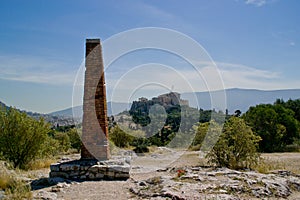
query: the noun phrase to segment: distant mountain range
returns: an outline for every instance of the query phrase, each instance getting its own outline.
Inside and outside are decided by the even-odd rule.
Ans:
[[[131,103],[113,102],[108,102],[107,105],[107,110],[108,116],[119,114],[119,113],[130,109],[131,105]],[[74,111],[75,116],[82,116],[83,110],[83,109],[82,105],[71,108],[73,107],[62,110],[50,113],[49,114],[49,115],[58,116],[72,117]]]
[[[273,90],[267,91],[263,90],[249,89],[241,89],[235,88],[233,89],[229,89],[225,90],[226,94],[227,108],[230,114],[235,112],[233,111],[239,110],[246,113],[250,106],[254,106],[260,104],[267,104],[271,103],[272,104],[278,99],[282,99],[286,101],[290,99],[300,99],[300,89]],[[192,107],[196,107],[201,108],[205,110],[212,109],[211,107],[210,92],[198,92],[194,93],[183,93],[180,98],[189,100],[189,105]],[[216,94],[220,93],[220,91],[213,91],[212,94]],[[214,101],[218,101],[218,99],[214,99]],[[198,106],[197,99],[199,103]]]
[[[242,112],[246,112],[250,106],[254,106],[259,104],[263,104],[274,103],[278,99],[282,99],[286,101],[289,99],[300,99],[300,89],[273,90],[267,91],[268,90],[245,89],[241,89],[235,88],[225,90],[226,94],[227,108],[230,113],[234,113],[235,110],[241,110]],[[220,91],[214,91],[212,92],[181,93],[181,99],[189,100],[189,105],[192,107],[206,109],[204,110],[211,109],[211,101],[210,97],[211,93],[220,93]],[[108,108],[108,115],[115,115],[123,111],[130,110],[131,104],[119,102],[108,102],[107,106]],[[72,107],[64,110],[54,112],[48,114],[59,116],[72,117]],[[74,111],[78,116],[82,116],[82,106],[74,106]],[[198,106],[197,100],[200,104]]]
[[[226,94],[227,106],[229,113],[234,113],[235,110],[241,110],[242,112],[246,112],[250,106],[254,106],[259,104],[263,104],[274,103],[278,99],[282,99],[286,101],[289,99],[300,99],[300,89],[273,90],[267,91],[263,90],[249,89],[241,89],[235,88],[225,90]],[[188,100],[191,107],[206,109],[212,109],[210,95],[217,93],[221,91],[214,91],[210,93],[208,92],[184,93],[181,94],[181,99]],[[115,115],[123,111],[130,109],[132,103],[114,102],[108,102],[107,105],[108,111],[108,115]],[[50,113],[46,115],[42,114],[27,112],[30,115],[37,117],[42,116],[48,118],[51,116],[60,116],[64,118],[73,118],[73,111],[71,107],[66,109]],[[73,108],[77,116],[82,116],[82,106],[77,106]],[[0,106],[6,106],[1,101],[0,102]],[[54,121],[53,119],[49,119],[49,121]],[[197,100],[200,104],[198,106]]]

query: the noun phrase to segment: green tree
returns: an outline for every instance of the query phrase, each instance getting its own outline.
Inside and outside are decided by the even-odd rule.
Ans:
[[[267,104],[263,104],[252,107],[243,115],[243,117],[248,125],[251,126],[254,133],[262,138],[259,147],[260,151],[267,152],[284,151],[286,145],[294,143],[295,138],[299,138],[299,126],[297,121],[294,117],[294,112],[291,110],[286,108],[281,104],[275,103],[275,105]]]
[[[45,123],[43,119],[36,120],[28,116],[24,113],[22,113],[13,108],[0,110],[0,151],[3,158],[11,162],[16,167],[24,168],[30,161],[42,155],[43,152],[45,152],[43,148],[45,148],[44,144],[47,139],[48,135],[47,134],[50,130],[49,125]]]
[[[257,152],[258,142],[262,139],[258,136],[255,136],[249,126],[247,126],[243,119],[236,117],[231,117],[224,125],[223,132],[220,136],[218,141],[213,148],[207,155],[210,163],[213,163],[219,166],[222,166],[234,169],[245,168],[249,168],[258,162],[259,155]]]
[[[291,110],[294,111],[295,115],[295,117],[299,122],[300,120],[300,99],[292,100],[290,99],[286,102],[285,102],[282,100],[278,100],[280,99],[276,100],[275,105],[276,103],[279,104],[283,105],[286,109],[287,108]]]

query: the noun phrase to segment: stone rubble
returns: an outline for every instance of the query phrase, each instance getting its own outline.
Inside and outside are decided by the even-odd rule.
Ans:
[[[44,191],[46,190],[42,190],[40,191],[32,197],[34,197],[34,199],[49,200],[57,200],[57,194],[52,192]]]
[[[216,168],[218,169],[196,167],[192,168],[179,169],[184,170],[185,174],[179,177],[178,176],[177,169],[169,169],[169,175],[155,177],[145,180],[139,181],[135,181],[134,187],[129,188],[131,192],[136,195],[138,199],[166,199],[166,198],[182,200],[195,199],[220,199],[233,200],[255,198],[259,199],[280,198],[286,199],[295,191],[300,192],[300,176],[287,171],[275,171],[268,174],[263,174],[252,171],[237,171],[224,168]]]
[[[0,200],[5,199],[5,195],[6,196],[4,191],[2,190],[0,190]]]

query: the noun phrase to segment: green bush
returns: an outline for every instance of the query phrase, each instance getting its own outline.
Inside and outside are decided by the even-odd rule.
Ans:
[[[126,133],[121,129],[117,126],[114,127],[110,129],[109,138],[116,146],[121,148],[128,147],[131,142],[132,142],[133,136],[130,135]]]
[[[246,168],[250,168],[257,164],[259,158],[259,154],[257,152],[258,144],[261,139],[259,136],[255,136],[252,131],[250,127],[246,125],[243,119],[236,117],[231,117],[224,125],[223,132],[220,136],[218,141],[211,151],[207,155],[207,159],[208,157],[210,163],[216,164],[218,166],[226,167],[234,169]]]
[[[222,132],[222,126],[215,121],[213,120],[211,120],[211,121],[203,123],[199,123],[195,126],[192,128],[195,133],[195,135],[190,147],[191,150],[200,150],[206,152],[210,151],[211,149],[217,141],[219,136]]]
[[[57,140],[53,138],[48,136],[44,142],[45,143],[41,144],[40,155],[42,156],[37,157],[37,159],[50,158],[52,158],[57,155],[61,152],[61,147],[58,140]]]
[[[36,120],[28,116],[24,113],[22,113],[12,108],[0,110],[0,154],[4,159],[9,161],[16,167],[24,168],[30,161],[42,156],[44,152],[44,148],[48,148],[44,144],[48,137],[47,133],[50,131],[49,125],[45,123],[43,119]]]
[[[134,150],[134,152],[139,153],[144,153],[149,152],[149,147],[148,149],[149,144],[148,140],[145,138],[135,138],[132,143],[132,146],[136,147],[132,150]]]
[[[70,139],[67,133],[61,132],[56,132],[54,136],[54,139],[58,141],[59,143],[61,153],[62,152],[66,152],[71,148],[71,144]]]
[[[71,148],[75,149],[78,153],[80,151],[82,142],[81,141],[81,131],[74,128],[72,129],[71,129],[67,132],[68,138],[69,136]]]

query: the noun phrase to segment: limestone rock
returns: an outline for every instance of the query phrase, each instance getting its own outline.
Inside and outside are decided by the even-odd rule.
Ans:
[[[57,194],[53,193],[54,192],[49,192],[42,190],[38,192],[34,197],[35,199],[50,200],[57,200]]]
[[[183,176],[179,177],[175,169],[170,171],[174,176],[159,176],[150,178],[150,179],[134,182],[134,186],[129,190],[134,194],[141,198],[150,199],[170,198],[173,199],[220,199],[233,200],[253,198],[264,199],[289,198],[294,191],[300,191],[300,176],[287,172],[281,172],[269,174],[262,174],[252,171],[247,171],[245,172],[232,170],[224,168],[214,169],[213,168],[205,169],[186,168]]]

